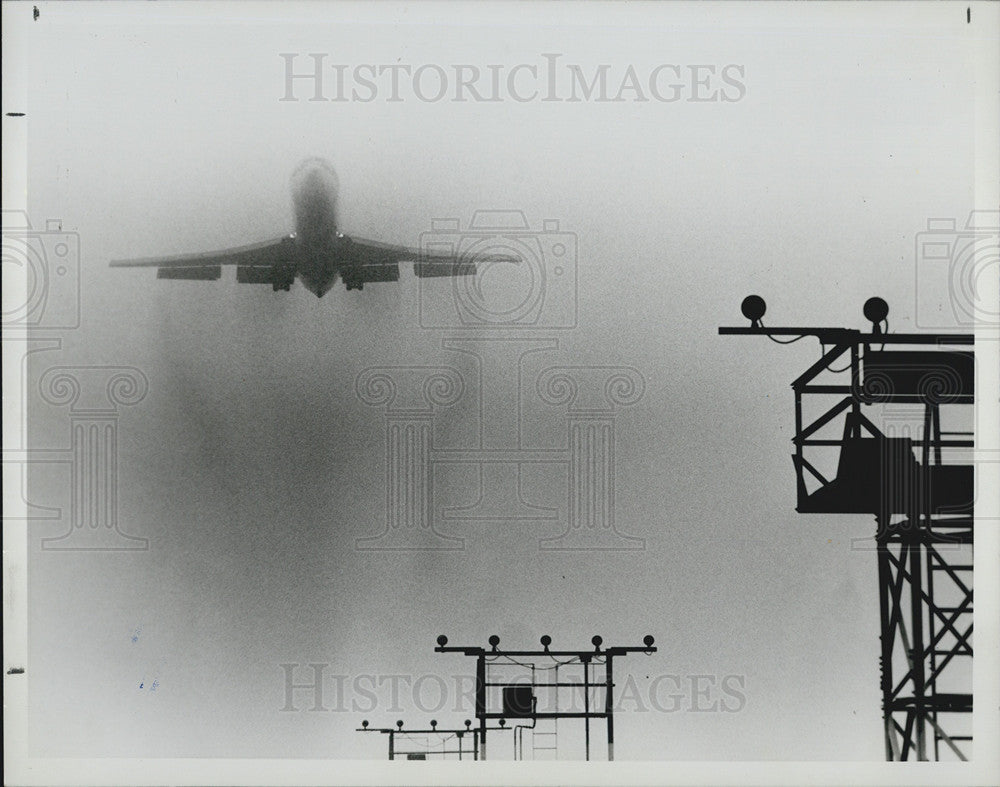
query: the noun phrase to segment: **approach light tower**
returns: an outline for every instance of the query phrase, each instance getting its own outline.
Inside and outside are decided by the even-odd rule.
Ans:
[[[974,480],[971,458],[973,449],[974,351],[974,335],[950,333],[887,334],[888,305],[880,298],[871,298],[864,304],[864,316],[873,323],[869,333],[843,328],[770,328],[764,326],[765,300],[752,294],[743,301],[742,310],[751,327],[719,328],[719,334],[765,336],[783,344],[814,336],[822,344],[822,356],[792,383],[795,401],[794,465],[797,478],[797,512],[805,513],[871,514],[875,517],[881,628],[881,680],[886,760],[939,759],[948,752],[964,761],[971,746]],[[822,452],[835,453],[834,474],[820,472]],[[819,415],[805,419],[805,401],[823,403]],[[851,360],[838,370],[830,367],[847,353]],[[829,382],[828,377],[849,371],[849,380]],[[955,431],[955,421],[969,428]],[[842,424],[839,434],[829,432]]]
[[[537,720],[581,719],[584,725],[586,759],[590,760],[590,726],[592,720],[603,719],[606,723],[608,761],[614,760],[614,735],[613,668],[614,658],[638,652],[650,655],[657,651],[652,635],[645,635],[642,646],[625,647],[617,646],[602,649],[603,639],[599,636],[592,637],[593,650],[550,650],[552,639],[546,634],[539,639],[543,650],[499,650],[500,639],[496,634],[489,637],[489,649],[473,646],[448,646],[447,636],[439,635],[435,652],[458,653],[476,657],[475,714],[479,724],[478,752],[481,759],[486,759],[486,744],[489,719],[499,719],[502,726],[506,719],[531,720],[531,725],[519,725],[516,729],[515,756],[520,742],[521,759],[524,753],[522,732],[527,729],[534,731]],[[490,680],[490,669],[514,664],[529,670],[530,682],[503,680]],[[583,708],[560,708],[558,698],[561,690],[574,690],[582,692]],[[576,666],[582,670],[582,681],[559,680],[559,670]],[[501,708],[495,708],[490,701],[491,689],[501,689]],[[591,690],[603,691],[603,702],[591,704]],[[537,680],[539,661],[549,676],[546,680]],[[539,708],[538,692],[544,692],[543,705]],[[545,735],[556,736],[556,731],[548,731]],[[544,748],[554,751],[555,745]]]
[[[431,758],[441,758],[456,757],[460,761],[471,758],[474,762],[479,759],[478,735],[479,731],[471,728],[472,721],[467,718],[464,722],[465,727],[452,729],[439,728],[437,720],[431,720],[429,729],[404,729],[404,722],[397,719],[395,727],[371,728],[367,720],[363,720],[358,732],[375,732],[386,735],[388,740],[388,760],[395,760],[402,757],[408,760],[427,760]],[[410,741],[422,735],[425,739],[424,745],[410,743],[418,748],[402,749],[397,741],[397,736]],[[494,731],[502,731],[507,729],[505,720],[501,718],[498,727],[488,728]],[[463,744],[467,734],[471,740],[471,746]],[[449,743],[453,738],[455,743]]]

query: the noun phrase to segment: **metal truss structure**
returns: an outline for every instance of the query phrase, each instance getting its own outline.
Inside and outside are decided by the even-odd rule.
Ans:
[[[876,297],[865,303],[865,314],[873,323],[871,333],[839,328],[764,328],[761,322],[765,307],[763,300],[751,295],[742,305],[752,327],[718,329],[720,334],[767,336],[783,342],[815,336],[824,348],[821,357],[792,383],[795,400],[794,462],[798,513],[868,514],[875,516],[881,631],[881,686],[886,760],[968,759],[971,749],[974,478],[971,458],[975,429],[955,430],[950,424],[970,422],[974,397],[974,352],[972,335],[951,333],[893,334],[882,332],[889,306]],[[820,472],[820,452],[838,452],[835,474]],[[825,380],[831,373],[850,373],[847,381],[833,384]],[[820,414],[805,415],[816,403]]]
[[[598,635],[592,638],[593,650],[550,650],[551,637],[541,637],[542,650],[499,650],[499,636],[494,635],[489,638],[490,649],[472,646],[447,646],[447,636],[438,636],[435,652],[458,653],[476,658],[475,713],[478,724],[478,755],[486,759],[487,737],[488,721],[497,718],[502,726],[509,719],[531,720],[531,725],[517,725],[515,740],[515,758],[522,759],[524,754],[523,731],[530,728],[536,736],[535,725],[538,720],[581,719],[584,725],[585,758],[590,761],[591,749],[590,742],[591,720],[603,719],[606,724],[608,760],[614,760],[614,736],[613,669],[614,659],[635,652],[651,654],[657,650],[652,636],[645,636],[641,647],[610,647],[602,649],[603,640]],[[556,698],[561,690],[582,692],[582,710],[571,704],[571,708],[560,708],[557,699],[547,698],[549,703],[539,709],[537,691],[553,692]],[[489,680],[489,668],[511,664],[528,669],[531,677],[529,681]],[[578,665],[582,670],[582,681],[559,680],[558,669]],[[547,670],[552,670],[553,679],[540,682],[535,680],[537,662],[542,662]],[[591,703],[592,690],[601,690],[604,702]],[[500,689],[501,705],[497,707],[492,695],[491,689]],[[539,734],[555,737],[557,731],[553,729]],[[554,751],[557,745],[553,739],[552,744],[543,748]],[[540,748],[533,745],[533,752]]]
[[[472,720],[464,720],[465,727],[452,729],[438,728],[436,720],[431,720],[429,729],[404,729],[403,720],[398,720],[395,727],[372,728],[366,719],[356,731],[363,732],[377,732],[388,736],[388,759],[393,760],[402,757],[408,760],[419,760],[456,758],[460,761],[471,758],[474,762],[479,759],[479,742],[478,731],[471,728]],[[417,748],[402,748],[397,741],[397,736],[406,740],[408,746]],[[467,734],[472,740],[471,748],[462,745]],[[491,729],[496,731],[506,729],[502,725]],[[423,737],[423,744],[415,743],[418,737]]]

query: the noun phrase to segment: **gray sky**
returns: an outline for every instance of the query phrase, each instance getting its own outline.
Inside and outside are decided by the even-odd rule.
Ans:
[[[150,539],[143,553],[49,553],[38,542],[66,527],[34,523],[30,532],[30,746],[49,755],[384,757],[384,739],[353,733],[360,721],[457,724],[472,708],[419,712],[406,689],[399,706],[360,712],[309,713],[309,692],[295,693],[296,712],[285,712],[284,663],[326,663],[327,676],[469,674],[473,660],[431,652],[439,632],[456,644],[532,646],[547,632],[560,647],[586,647],[593,635],[628,646],[653,633],[660,651],[621,662],[643,694],[658,675],[678,675],[742,676],[746,703],[738,713],[623,712],[615,719],[620,759],[881,759],[875,555],[850,549],[850,540],[875,532],[869,518],[795,514],[790,381],[819,354],[814,342],[789,347],[715,335],[718,325],[742,324],[739,301],[752,291],[768,299],[767,324],[865,326],[860,305],[874,293],[888,300],[891,330],[907,331],[948,301],[941,282],[919,283],[913,239],[933,216],[963,218],[973,206],[973,76],[964,5],[621,7],[483,9],[466,17],[456,6],[409,8],[158,5],[44,6],[30,33],[28,208],[35,227],[52,217],[80,237],[81,326],[60,334],[63,348],[36,356],[34,375],[54,365],[127,365],[143,370],[149,395],[119,418],[120,517],[124,531]],[[110,270],[108,259],[220,248],[275,237],[293,228],[287,178],[298,161],[311,154],[331,160],[339,175],[344,232],[416,246],[435,218],[459,218],[465,228],[475,209],[522,209],[534,230],[549,218],[575,237],[578,286],[576,328],[511,330],[507,337],[555,338],[559,346],[526,362],[530,375],[547,366],[629,366],[644,375],[644,396],[616,415],[616,526],[647,546],[632,552],[542,552],[537,542],[566,528],[565,470],[530,470],[523,479],[530,502],[560,510],[555,522],[444,522],[440,507],[471,505],[479,494],[469,468],[444,467],[435,481],[435,521],[465,549],[451,552],[360,552],[354,539],[377,535],[385,522],[384,417],[356,397],[355,377],[369,366],[454,366],[477,394],[472,360],[441,345],[464,332],[420,327],[421,284],[406,267],[400,282],[316,298],[297,284],[289,294],[235,284],[232,271],[218,283],[158,282],[150,271]],[[614,84],[631,64],[643,76],[662,63],[742,66],[745,97],[733,102],[521,102],[385,101],[385,81],[376,101],[285,102],[283,53],[326,53],[329,64],[537,65],[551,52],[589,73],[608,63]],[[68,439],[67,410],[31,401],[32,446],[64,446]],[[435,417],[438,446],[463,447],[478,424],[467,398]],[[533,401],[525,414],[538,445],[565,446],[565,410]],[[65,477],[43,469],[30,491],[40,504],[67,506]],[[510,375],[496,343],[481,346],[486,371]]]

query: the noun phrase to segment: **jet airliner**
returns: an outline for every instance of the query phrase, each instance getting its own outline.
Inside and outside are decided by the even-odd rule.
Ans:
[[[348,289],[363,289],[365,283],[398,281],[400,262],[412,261],[417,277],[443,277],[475,275],[477,263],[519,262],[521,258],[508,254],[479,254],[467,258],[457,251],[442,252],[413,249],[348,236],[338,230],[336,210],[338,194],[338,182],[333,168],[323,159],[309,158],[296,169],[292,177],[292,198],[295,217],[295,232],[284,237],[245,246],[206,253],[112,261],[111,267],[156,267],[158,279],[219,280],[223,266],[234,264],[238,283],[271,284],[274,291],[288,291],[297,277],[310,292],[321,298],[340,278]]]

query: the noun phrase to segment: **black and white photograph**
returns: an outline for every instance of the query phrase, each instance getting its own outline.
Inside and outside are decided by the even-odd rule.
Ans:
[[[119,2],[3,2],[3,560],[5,785],[651,784],[997,785],[1000,775],[1000,4],[986,2]]]

